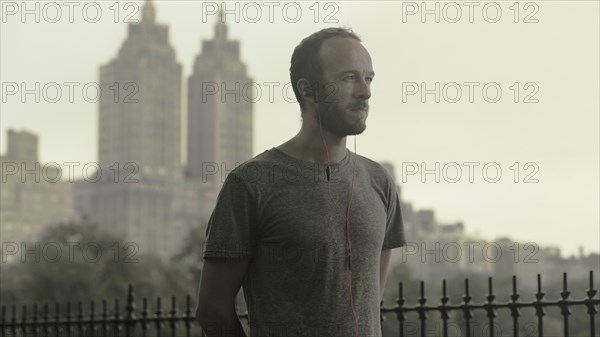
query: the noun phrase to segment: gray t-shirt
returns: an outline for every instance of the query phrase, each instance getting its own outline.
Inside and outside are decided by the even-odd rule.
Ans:
[[[288,155],[276,148],[272,148],[235,168],[226,177],[208,224],[204,257],[251,258],[249,269],[243,281],[243,289],[249,315],[250,336],[289,337],[301,336],[322,337],[328,336],[349,337],[354,336],[354,321],[350,301],[348,260],[346,256],[347,236],[345,217],[353,176],[353,159],[356,157],[354,187],[350,208],[351,277],[352,299],[357,317],[359,336],[381,337],[379,306],[380,302],[379,269],[381,251],[403,246],[405,242],[399,197],[392,177],[382,165],[348,150],[344,159],[331,165],[328,182],[325,164],[302,161]]]

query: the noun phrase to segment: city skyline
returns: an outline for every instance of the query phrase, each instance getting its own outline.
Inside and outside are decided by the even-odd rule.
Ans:
[[[356,16],[360,5],[340,4],[339,18],[349,22],[356,21],[355,28],[373,55],[377,77],[375,81],[367,130],[357,142],[358,153],[376,160],[392,161],[396,166],[396,176],[402,178],[402,172],[420,167],[421,161],[428,164],[427,169],[434,168],[436,162],[452,171],[457,163],[466,174],[469,167],[463,162],[478,162],[480,167],[489,163],[498,163],[504,172],[503,178],[496,183],[488,182],[479,174],[471,184],[464,178],[457,183],[449,182],[447,177],[436,184],[433,175],[425,176],[427,182],[421,183],[418,174],[406,176],[408,182],[398,181],[406,198],[420,208],[433,208],[444,222],[463,221],[470,230],[479,231],[486,239],[505,235],[519,241],[537,240],[540,245],[555,245],[561,247],[566,255],[576,253],[580,244],[589,252],[598,250],[598,223],[598,177],[592,173],[598,171],[598,142],[597,117],[579,113],[579,132],[572,131],[559,143],[552,143],[547,134],[564,129],[546,128],[535,128],[541,117],[549,117],[552,104],[561,106],[569,100],[575,111],[592,111],[598,104],[591,101],[595,87],[590,80],[597,80],[597,70],[591,79],[580,74],[576,77],[583,83],[577,92],[578,96],[571,96],[566,92],[553,102],[551,97],[552,82],[535,72],[524,76],[517,72],[504,76],[490,69],[491,76],[476,77],[472,71],[467,77],[450,72],[436,79],[432,72],[420,77],[413,73],[406,77],[413,82],[428,81],[449,83],[476,80],[486,83],[486,78],[496,78],[511,99],[513,94],[509,88],[513,81],[530,82],[532,76],[540,89],[536,97],[542,102],[528,106],[503,102],[499,105],[477,102],[471,105],[462,102],[459,109],[447,103],[402,103],[405,113],[397,117],[389,114],[398,104],[398,97],[383,86],[377,84],[379,79],[388,86],[393,83],[394,65],[383,51],[376,35]],[[95,149],[94,140],[88,139],[76,131],[64,128],[60,131],[51,130],[52,123],[65,126],[70,120],[88,132],[90,139],[96,132],[97,104],[70,104],[85,112],[88,118],[60,112],[59,104],[30,103],[20,104],[2,101],[2,152],[5,151],[5,133],[8,128],[25,128],[40,136],[40,160],[44,162],[55,161],[59,162],[78,161],[83,163],[97,160],[90,150]],[[260,54],[254,49],[252,39],[247,38],[245,28],[253,28],[252,33],[267,29],[259,24],[253,25],[229,23],[230,35],[243,44],[242,58],[248,65],[250,76],[259,83],[272,82],[286,84],[286,67],[294,45],[304,36],[321,26],[313,23],[294,26],[289,39],[280,31],[274,33],[285,48],[278,49],[277,60],[253,57]],[[264,99],[258,101],[255,109],[256,119],[254,155],[279,144],[294,134],[300,112],[295,103],[287,103],[279,96],[272,104]],[[190,49],[194,55],[199,52],[198,38],[184,38],[188,46],[182,47],[182,36],[174,33],[179,20],[173,20],[175,12],[180,13],[186,2],[170,4],[154,0],[157,8],[157,21],[174,29],[168,33],[173,42],[177,60],[183,64],[183,78],[190,76]],[[35,79],[34,70],[24,71],[27,62],[15,62],[13,54],[2,47],[2,83],[27,81],[64,82],[66,77],[44,73]],[[106,41],[109,56],[95,56],[92,63],[99,64],[107,61],[122,42],[123,36]],[[211,38],[215,15],[196,27],[195,32],[201,32],[203,38]],[[6,39],[11,29],[3,29],[2,44],[15,46],[14,39]],[[39,116],[41,110],[54,113],[53,121],[49,123]],[[555,152],[565,155],[565,163],[560,164],[551,160]],[[543,7],[539,19],[551,19],[551,8]],[[515,212],[514,216],[507,215],[496,219],[500,207]],[[66,133],[73,135],[76,145],[68,141],[61,142],[59,136]],[[393,136],[394,131],[404,122],[413,128],[404,128],[399,136]],[[531,184],[524,183],[525,175],[537,172],[529,178],[540,180]],[[550,193],[557,190],[562,191],[563,198],[550,198]],[[555,220],[543,214],[550,209],[558,213]],[[582,68],[596,70],[598,65],[583,62]],[[558,234],[543,233],[548,226],[555,227]],[[269,71],[265,64],[275,63],[278,72]],[[573,230],[561,234],[560,224]],[[521,82],[522,95],[531,94],[531,89],[525,90]],[[516,172],[520,172],[519,183],[513,183]],[[96,76],[79,82],[98,81],[98,77]],[[569,148],[579,148],[582,152],[579,156]],[[444,113],[456,116],[449,120],[442,117]],[[597,53],[597,48],[587,57],[592,60]],[[431,63],[434,72],[441,69],[439,65]],[[494,136],[503,135],[503,141],[494,141]],[[353,139],[349,138],[348,147],[353,151]],[[475,66],[467,62],[461,70],[468,72],[468,65]],[[491,122],[497,123],[499,128],[488,128]],[[448,64],[460,64],[455,57]],[[461,146],[469,146],[469,150],[459,151]],[[414,62],[423,69],[427,64]],[[446,144],[448,148],[440,149],[440,143]],[[7,69],[10,64],[16,64],[13,70]],[[571,242],[560,242],[565,236]],[[453,127],[460,132],[447,132]],[[593,41],[594,35],[590,33],[589,41]],[[506,229],[497,230],[503,223]],[[415,28],[407,24],[404,29]],[[554,116],[556,122],[565,123]],[[526,163],[538,164],[527,167]],[[32,118],[36,112],[39,119]],[[409,59],[418,56],[409,54]],[[411,89],[409,82],[405,89]],[[50,144],[53,149],[44,148]],[[181,21],[189,22],[189,17]],[[382,25],[390,21],[382,20]],[[21,29],[31,29],[31,25]]]

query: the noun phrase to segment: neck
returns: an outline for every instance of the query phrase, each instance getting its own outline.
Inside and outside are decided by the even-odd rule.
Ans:
[[[335,163],[340,161],[345,157],[347,152],[346,147],[346,136],[342,137],[337,136],[324,129],[322,131],[322,136],[318,123],[304,123],[297,135],[278,147],[281,150],[296,158],[306,161],[324,163]],[[326,144],[326,149],[323,141],[323,139]]]

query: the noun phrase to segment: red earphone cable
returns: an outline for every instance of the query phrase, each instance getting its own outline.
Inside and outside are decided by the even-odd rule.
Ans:
[[[357,315],[354,307],[352,290],[351,256],[350,224],[350,206],[354,189],[356,156],[356,136],[354,136],[354,146],[353,169],[351,189],[348,200],[346,213],[345,217],[336,200],[332,197],[329,184],[327,184],[328,196],[333,202],[341,216],[345,219],[346,229],[347,248],[348,268],[348,283],[350,304],[353,316],[354,324],[354,336],[358,337],[358,324]],[[330,161],[328,149],[323,134],[320,113],[319,114],[319,118],[320,134],[326,151],[327,159],[326,167],[329,167]]]

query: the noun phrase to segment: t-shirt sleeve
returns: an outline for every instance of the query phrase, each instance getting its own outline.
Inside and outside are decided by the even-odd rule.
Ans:
[[[203,251],[203,258],[217,257],[224,258],[251,258],[255,249],[257,241],[257,210],[256,203],[247,185],[236,172],[230,172],[227,177],[217,198],[216,205],[209,219],[206,232],[206,242]]]
[[[382,246],[382,250],[386,250],[403,246],[406,244],[403,221],[401,211],[401,205],[399,195],[392,177],[388,175],[388,195],[387,218],[385,238]]]

